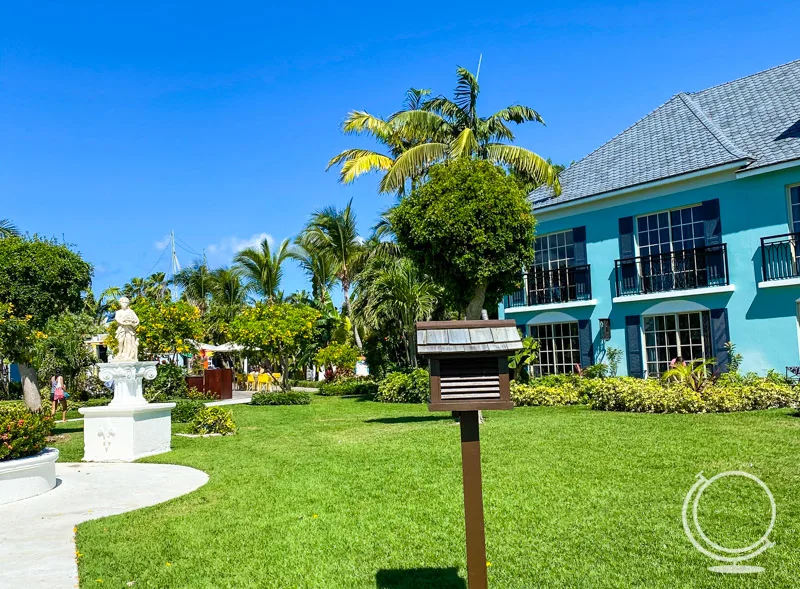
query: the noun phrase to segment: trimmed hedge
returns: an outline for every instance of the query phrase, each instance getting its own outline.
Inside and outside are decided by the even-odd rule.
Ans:
[[[194,417],[192,421],[192,433],[204,435],[207,434],[217,434],[228,435],[236,433],[236,426],[231,411],[226,410],[218,406],[202,408]]]
[[[307,388],[319,388],[323,385],[322,381],[295,380],[294,380],[289,381],[290,386],[296,387]]]
[[[190,423],[194,418],[205,406],[204,402],[200,400],[182,399],[175,400],[176,405],[172,412],[172,418],[173,422],[182,423]]]
[[[311,398],[309,394],[305,392],[291,392],[266,392],[256,393],[252,396],[250,404],[258,406],[296,405],[307,405],[311,403]]]
[[[379,383],[375,400],[380,402],[395,403],[422,403],[428,400],[430,393],[429,373],[423,369],[416,369],[409,373],[403,372],[396,372],[388,374],[384,380]]]
[[[348,379],[339,381],[325,382],[319,389],[319,394],[325,396],[343,396],[347,395],[370,396],[374,396],[378,393],[379,385],[372,380]]]
[[[578,387],[569,381],[555,386],[533,382],[526,384],[515,382],[511,382],[511,398],[516,406],[556,406],[580,404],[585,402]]]
[[[36,454],[45,448],[47,437],[52,433],[53,421],[49,415],[31,413],[25,409],[13,408],[5,408],[0,414],[0,461],[16,459]]]

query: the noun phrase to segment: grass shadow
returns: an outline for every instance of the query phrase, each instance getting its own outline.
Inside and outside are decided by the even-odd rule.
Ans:
[[[84,431],[83,424],[79,423],[74,425],[69,422],[66,424],[57,423],[53,430],[53,435],[75,433]]]
[[[425,416],[407,416],[395,417],[377,418],[365,420],[365,423],[398,424],[403,423],[433,422],[431,421],[452,421],[452,417],[448,415],[427,415]]]
[[[467,589],[466,582],[458,574],[458,570],[455,566],[450,568],[429,568],[407,569],[381,569],[376,575],[376,589],[413,589],[426,588],[449,589]]]

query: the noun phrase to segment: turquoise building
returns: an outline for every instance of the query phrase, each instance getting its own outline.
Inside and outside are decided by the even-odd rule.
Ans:
[[[619,374],[641,377],[660,375],[678,358],[684,360],[715,359],[719,370],[727,369],[726,342],[732,341],[743,356],[742,370],[762,372],[800,366],[800,106],[800,60],[698,92],[679,94],[561,173],[562,192],[557,197],[545,186],[530,195],[537,221],[536,261],[523,275],[522,288],[504,297],[499,316],[515,320],[521,331],[538,339],[542,350],[535,371],[541,374],[570,372],[606,360],[610,346],[622,350]]]

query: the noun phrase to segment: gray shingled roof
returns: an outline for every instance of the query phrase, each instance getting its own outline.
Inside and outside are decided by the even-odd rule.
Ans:
[[[680,93],[596,150],[561,173],[562,195],[553,198],[550,188],[542,187],[530,193],[534,208],[540,208],[726,164],[740,162],[743,168],[751,169],[800,158],[800,60],[695,93]]]
[[[476,327],[475,324],[485,322],[424,322],[417,324],[417,351],[421,354],[463,353],[512,351],[522,349],[522,345],[518,331],[513,322],[503,321],[485,321],[487,327]],[[466,326],[462,328],[459,323]]]

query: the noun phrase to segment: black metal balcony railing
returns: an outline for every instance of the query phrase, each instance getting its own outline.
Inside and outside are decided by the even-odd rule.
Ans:
[[[616,296],[621,296],[665,292],[689,289],[729,285],[729,276],[726,244],[715,245],[619,260],[615,261]]]
[[[800,277],[800,266],[798,262],[800,239],[800,233],[788,233],[790,234],[779,235],[761,238],[762,270],[763,281],[777,280]]]
[[[590,264],[577,266],[552,269],[541,269],[533,268],[523,276],[523,284],[520,289],[504,297],[504,305],[507,308],[569,302],[591,299],[591,277]]]

